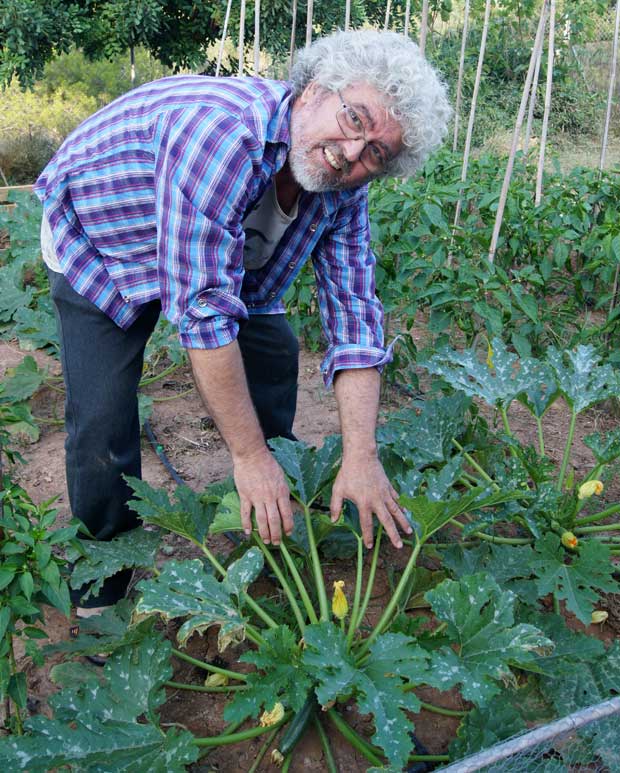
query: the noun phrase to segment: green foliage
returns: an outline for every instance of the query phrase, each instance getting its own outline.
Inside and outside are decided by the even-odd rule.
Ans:
[[[291,491],[298,501],[309,506],[320,495],[322,491],[335,475],[342,451],[340,436],[331,436],[326,438],[322,447],[318,450],[307,446],[303,442],[291,441],[283,438],[279,438],[269,441],[276,459],[282,467],[292,485]]]

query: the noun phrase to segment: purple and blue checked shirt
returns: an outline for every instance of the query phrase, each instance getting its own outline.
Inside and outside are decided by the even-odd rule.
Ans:
[[[268,264],[258,270],[243,270],[243,218],[285,163],[289,147],[290,86],[283,82],[249,78],[213,78],[201,76],[174,76],[138,87],[93,115],[69,136],[36,182],[35,191],[41,199],[54,236],[54,246],[64,275],[76,291],[91,300],[124,330],[136,320],[142,304],[160,298],[165,316],[178,326],[180,341],[185,348],[214,348],[234,341],[242,319],[251,314],[282,313],[282,297],[310,255],[314,263],[322,322],[329,346],[321,368],[327,386],[338,369],[383,366],[392,356],[383,346],[382,307],[375,294],[375,258],[370,248],[366,189],[318,194],[301,192],[298,218],[289,226]]]

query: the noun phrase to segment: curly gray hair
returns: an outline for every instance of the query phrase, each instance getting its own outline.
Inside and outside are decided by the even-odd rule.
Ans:
[[[401,127],[405,149],[388,165],[385,175],[410,176],[422,165],[429,154],[443,142],[452,112],[447,96],[447,86],[421,53],[418,45],[401,33],[364,29],[345,32],[340,31],[317,40],[309,47],[298,52],[291,76],[294,94],[298,97],[312,80],[328,91],[337,91],[359,82],[368,83],[383,96],[388,111]]]

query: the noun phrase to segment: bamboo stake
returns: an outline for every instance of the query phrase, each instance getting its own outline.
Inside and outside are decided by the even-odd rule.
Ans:
[[[460,113],[462,97],[462,85],[464,73],[464,67],[468,29],[470,4],[470,0],[465,0],[463,28],[461,46],[456,96],[454,127],[453,144],[453,152],[457,152],[458,142],[458,137]]]
[[[387,31],[389,27],[390,14],[391,10],[391,0],[387,0],[385,16],[384,25],[384,31]]]
[[[620,0],[617,0],[616,7],[615,22],[612,57],[606,114],[599,169],[601,173],[604,168],[608,142],[608,137],[616,78],[616,72],[618,53],[618,44],[620,21]]]
[[[306,41],[305,43],[306,47],[309,47],[312,41],[312,33],[313,11],[313,0],[308,0],[307,14],[306,27]]]
[[[289,78],[290,78],[294,61],[295,42],[296,34],[297,1],[298,0],[293,0],[292,9],[292,21],[290,42],[289,65]]]
[[[351,7],[351,0],[346,0],[345,7],[345,18],[344,31],[348,31],[350,25]]]
[[[526,131],[523,143],[523,149],[524,155],[527,155],[529,151],[529,145],[531,137],[535,107],[537,99],[538,84],[539,80],[540,68],[542,60],[542,47],[536,60],[535,70],[533,82],[530,92],[530,98]],[[546,14],[547,10],[546,3],[541,10]]]
[[[405,16],[404,31],[405,36],[409,37],[409,27],[411,8],[411,0],[406,0]]]
[[[239,76],[243,76],[244,54],[244,34],[246,10],[246,0],[241,0],[240,18],[239,37],[238,49],[239,65],[238,72]]]
[[[512,144],[501,190],[493,233],[488,258],[489,262],[493,264],[498,243],[500,231],[510,183],[521,130],[523,123],[527,102],[533,79],[536,58],[541,47],[542,47],[545,15],[543,6],[533,47],[520,105],[513,134]]]
[[[254,75],[259,77],[260,65],[260,0],[255,0],[254,29]]]
[[[230,15],[231,10],[232,0],[228,0],[225,15],[223,30],[218,53],[215,75],[219,76],[220,69],[222,60],[224,47]]]
[[[419,43],[420,51],[424,56],[425,52],[427,35],[428,25],[429,4],[429,0],[423,0],[421,17],[420,36]]]
[[[486,0],[482,34],[474,86],[470,108],[469,118],[462,164],[461,182],[462,184],[467,180],[468,165],[470,156],[477,101],[481,80],[484,61],[489,24],[491,7],[491,0]],[[458,226],[462,207],[462,201],[461,197],[462,187],[457,202],[453,227],[453,237]],[[450,254],[447,261],[450,266],[453,258]]]
[[[542,196],[542,183],[548,127],[551,104],[555,42],[555,22],[556,0],[550,0],[549,15],[548,52],[546,87],[543,120],[540,141],[539,157],[536,186],[535,205],[539,206]]]

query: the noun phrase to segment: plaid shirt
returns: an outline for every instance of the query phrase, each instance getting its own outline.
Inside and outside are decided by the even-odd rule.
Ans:
[[[310,255],[314,263],[323,328],[329,344],[321,369],[327,386],[338,369],[381,366],[392,356],[383,346],[382,309],[374,290],[375,257],[370,249],[366,189],[318,194],[301,192],[298,217],[287,230],[269,262],[258,270],[243,270],[243,219],[287,160],[291,91],[287,83],[249,78],[210,78],[202,76],[175,76],[141,86],[97,112],[69,136],[34,185],[54,234],[54,244],[62,271],[75,290],[93,302],[123,329],[133,324],[143,303],[160,298],[165,316],[178,326],[180,341],[185,348],[215,348],[236,340],[240,320],[251,314],[282,313],[282,297]]]

